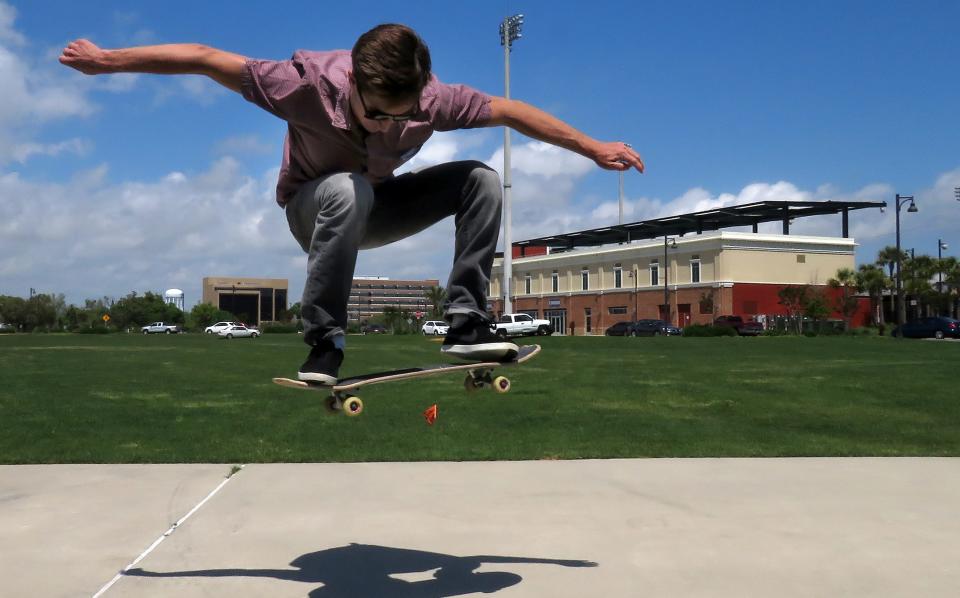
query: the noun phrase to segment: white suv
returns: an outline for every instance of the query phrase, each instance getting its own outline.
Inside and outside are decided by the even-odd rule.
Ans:
[[[222,331],[227,329],[232,326],[242,326],[242,324],[238,322],[219,322],[205,328],[204,332],[208,334],[218,334]]]
[[[421,331],[423,335],[444,335],[448,334],[449,328],[449,324],[443,321],[428,321],[423,324]]]

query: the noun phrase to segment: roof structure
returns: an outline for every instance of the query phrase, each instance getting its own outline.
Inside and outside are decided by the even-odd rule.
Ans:
[[[854,210],[885,207],[887,202],[803,201],[764,201],[606,227],[547,236],[512,243],[517,247],[533,247],[570,248],[622,243],[673,235],[682,236],[688,233],[697,233],[734,227],[751,226],[756,233],[760,223],[779,221],[783,222],[783,234],[789,235],[791,220],[805,217],[836,214],[842,214],[842,237],[849,238],[849,212]]]

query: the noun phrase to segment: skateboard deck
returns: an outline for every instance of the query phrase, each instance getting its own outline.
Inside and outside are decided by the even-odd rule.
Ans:
[[[273,378],[274,383],[285,387],[330,392],[326,405],[330,411],[341,411],[349,415],[359,415],[363,410],[362,400],[350,392],[364,386],[454,372],[466,372],[464,383],[465,390],[472,391],[490,385],[497,393],[507,393],[512,383],[504,376],[493,376],[492,371],[500,367],[508,367],[518,365],[530,360],[541,351],[540,345],[526,345],[520,347],[519,353],[513,360],[504,362],[484,361],[442,364],[377,372],[348,377],[340,380],[332,386],[285,378]]]

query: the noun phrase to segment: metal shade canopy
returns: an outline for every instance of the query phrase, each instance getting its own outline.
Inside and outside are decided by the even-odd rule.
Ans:
[[[790,222],[797,218],[824,215],[843,214],[842,237],[849,238],[848,213],[852,210],[886,207],[886,202],[800,201],[763,201],[754,203],[727,207],[612,226],[560,234],[514,242],[515,247],[529,247],[574,248],[623,243],[672,235],[682,236],[688,233],[698,233],[735,227],[750,226],[757,232],[757,224],[776,221],[783,221],[783,234],[789,234]]]

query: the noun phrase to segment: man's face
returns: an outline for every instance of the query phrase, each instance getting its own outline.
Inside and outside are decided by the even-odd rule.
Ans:
[[[356,121],[366,130],[371,133],[384,132],[395,126],[402,126],[404,120],[407,120],[418,111],[419,103],[419,98],[402,100],[390,98],[367,92],[361,92],[351,76],[350,106]],[[374,116],[380,118],[368,118],[368,116]]]

